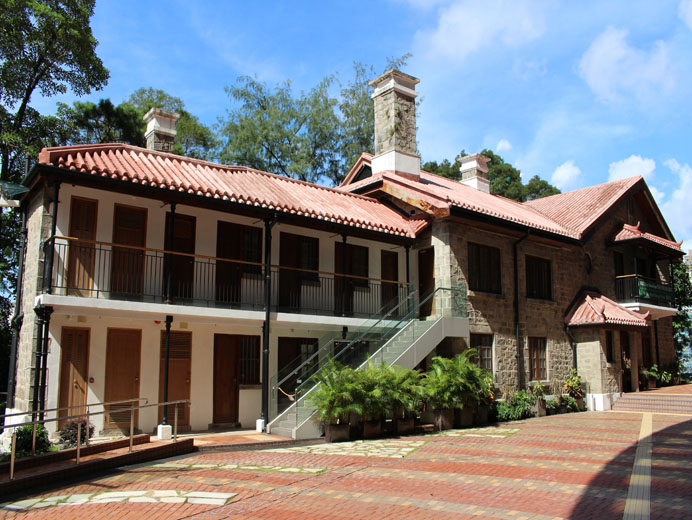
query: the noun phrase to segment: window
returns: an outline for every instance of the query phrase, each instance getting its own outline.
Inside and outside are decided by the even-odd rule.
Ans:
[[[614,351],[613,338],[613,332],[609,330],[605,332],[606,336],[606,346],[605,350],[606,358],[607,363],[615,363]]]
[[[498,248],[472,243],[468,243],[469,279],[469,287],[471,290],[501,294],[501,275],[500,252]]]
[[[529,362],[530,380],[547,380],[546,354],[546,338],[541,338],[529,337]]]
[[[492,349],[493,339],[493,335],[489,334],[470,334],[470,346],[478,352],[478,363],[480,367],[486,369],[492,373],[493,369]]]
[[[526,255],[526,285],[527,297],[531,298],[544,299],[548,300],[552,299],[551,286],[551,265],[550,260]]]
[[[241,342],[240,367],[239,384],[250,385],[260,384],[260,340],[259,336],[243,336]]]

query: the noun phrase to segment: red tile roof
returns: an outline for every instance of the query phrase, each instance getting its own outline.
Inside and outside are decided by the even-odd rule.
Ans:
[[[624,223],[623,229],[615,237],[614,242],[631,240],[636,239],[642,239],[650,241],[662,246],[675,250],[677,252],[682,252],[681,248],[682,242],[677,243],[647,232],[643,233],[639,230],[639,221],[635,227]]]
[[[373,199],[241,166],[228,166],[123,144],[98,144],[45,148],[39,155],[39,163],[70,170],[88,175],[107,177],[124,181],[254,206],[399,236],[413,237],[425,225],[419,220],[412,222],[394,210]]]
[[[577,300],[568,313],[565,319],[565,323],[570,326],[609,325],[620,325],[640,327],[644,327],[648,326],[646,319],[649,317],[649,312],[643,315],[625,308],[614,301],[596,292],[591,291],[583,292],[583,297]]]
[[[628,178],[555,195],[526,202],[525,205],[541,213],[562,226],[568,228],[581,235],[618,200],[630,189],[639,182],[643,182],[643,178],[638,176]]]

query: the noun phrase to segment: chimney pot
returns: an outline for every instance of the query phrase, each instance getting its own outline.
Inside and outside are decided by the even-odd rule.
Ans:
[[[490,159],[480,154],[475,154],[457,158],[461,164],[460,168],[461,178],[461,183],[470,186],[486,193],[490,193],[489,185],[488,170],[487,163]]]
[[[159,151],[171,152],[176,134],[175,126],[180,117],[178,113],[168,111],[158,108],[152,108],[142,117],[147,125],[145,135],[147,148]]]

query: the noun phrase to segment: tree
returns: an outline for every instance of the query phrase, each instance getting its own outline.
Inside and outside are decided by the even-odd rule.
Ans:
[[[673,317],[673,325],[674,339],[678,361],[686,364],[689,370],[689,365],[692,360],[692,319],[690,315],[692,311],[692,282],[690,278],[690,266],[684,262],[680,262],[672,264],[674,304],[678,310],[677,314]]]
[[[54,141],[58,119],[53,117],[45,117],[30,106],[31,97],[37,92],[44,96],[50,96],[71,90],[80,96],[102,88],[108,80],[109,73],[95,52],[97,42],[93,36],[89,23],[94,7],[94,0],[3,0],[0,21],[0,179],[19,183],[23,175],[26,158],[35,156],[45,144]],[[11,295],[16,289],[17,258],[20,221],[17,211],[0,209],[0,251],[3,257],[0,266],[0,357],[7,358],[9,346],[6,327],[9,320]]]
[[[526,185],[522,183],[520,170],[505,162],[503,158],[490,150],[485,149],[480,153],[488,158],[488,177],[490,185],[490,193],[522,202],[560,193],[559,189],[537,176],[532,177]],[[457,159],[452,164],[447,158],[441,162],[430,161],[423,164],[421,169],[456,180],[460,180],[460,163]],[[459,157],[467,155],[463,149]]]
[[[72,107],[62,103],[58,103],[57,116],[61,123],[58,133],[58,139],[61,145],[116,142],[127,143],[138,146],[145,146],[144,130],[145,126],[140,111],[128,103],[124,103],[116,106],[108,99],[102,99],[97,104],[90,102],[75,102]]]
[[[180,117],[176,124],[176,136],[174,142],[173,152],[177,154],[200,159],[213,160],[217,158],[218,142],[213,131],[207,126],[201,123],[198,118],[186,110],[184,102],[179,98],[171,95],[162,90],[150,88],[141,88],[132,93],[126,103],[135,108],[141,121],[143,116],[150,108],[160,108],[172,112],[178,113]],[[142,121],[142,135],[146,126]]]

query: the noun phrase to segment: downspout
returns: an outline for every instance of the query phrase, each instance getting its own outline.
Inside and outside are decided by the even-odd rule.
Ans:
[[[269,408],[269,388],[270,330],[271,294],[271,268],[272,236],[271,231],[276,222],[277,215],[276,214],[270,219],[264,219],[264,250],[264,276],[265,274],[264,287],[265,319],[262,328],[263,336],[261,392],[261,413],[262,429],[266,431],[266,426],[268,422]]]
[[[526,239],[530,235],[530,230],[527,230],[525,235],[513,244],[513,256],[514,278],[514,299],[513,303],[514,307],[514,322],[515,328],[516,350],[517,376],[517,382],[519,391],[523,388],[523,367],[522,344],[520,334],[519,296],[518,279],[518,245]]]
[[[48,349],[50,334],[50,326],[51,316],[54,310],[52,306],[47,306],[43,308],[44,318],[43,346],[41,353],[42,357],[40,386],[40,396],[39,409],[44,411],[45,407],[46,390],[47,370],[47,361]],[[43,412],[38,416],[42,421],[43,417]]]
[[[25,202],[21,207],[22,215],[22,220],[20,236],[20,248],[18,261],[17,286],[14,312],[11,320],[12,334],[10,353],[10,357],[7,392],[7,406],[12,409],[14,405],[16,378],[17,347],[19,340],[19,335],[23,322],[22,300],[23,290],[24,260],[27,234],[26,221],[27,206]]]

